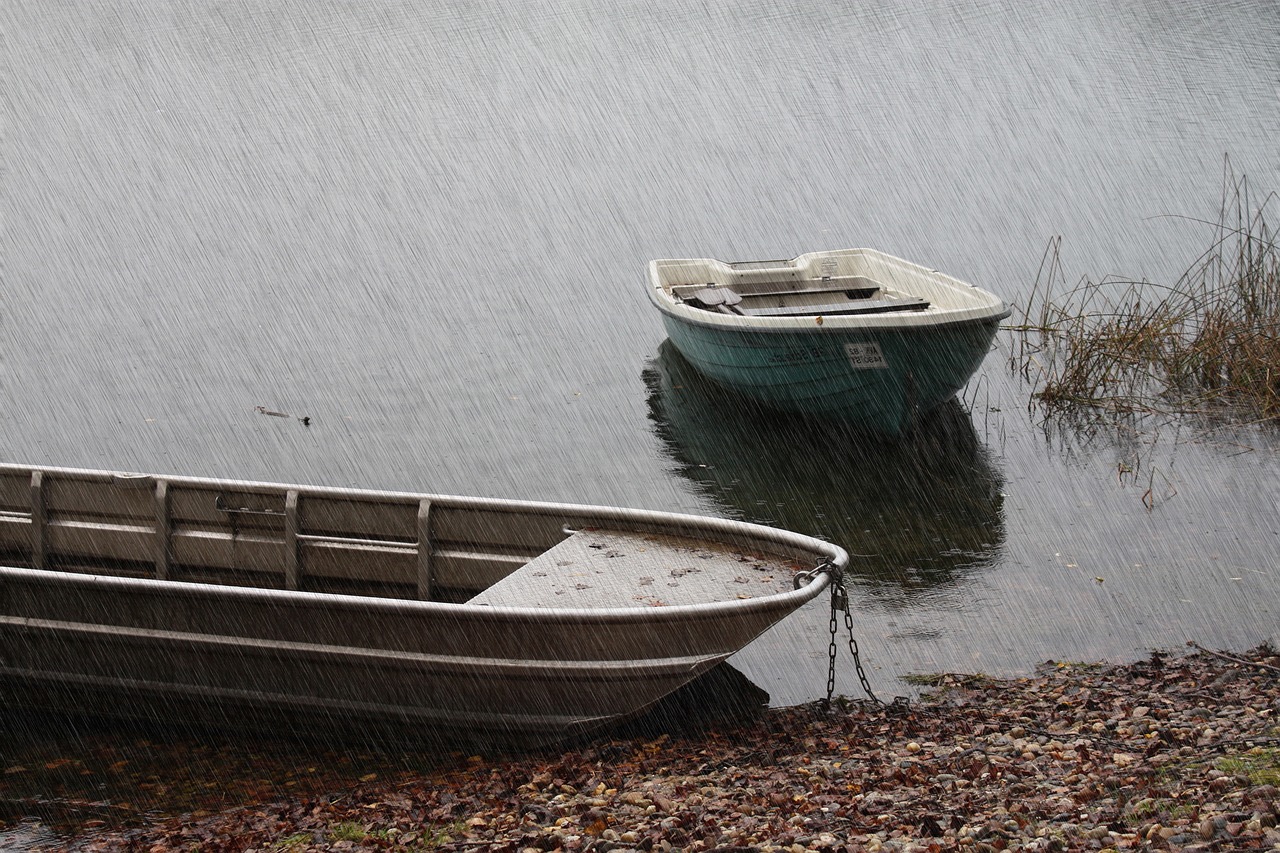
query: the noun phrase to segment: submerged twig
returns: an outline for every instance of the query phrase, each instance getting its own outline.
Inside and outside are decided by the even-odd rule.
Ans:
[[[1187,645],[1195,649],[1200,652],[1231,662],[1273,672],[1280,673],[1280,668],[1257,661],[1251,661],[1221,652],[1211,650],[1204,647],[1193,641],[1189,641]]]

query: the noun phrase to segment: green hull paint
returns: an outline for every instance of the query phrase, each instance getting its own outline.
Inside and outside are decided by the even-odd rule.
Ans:
[[[663,313],[663,320],[669,337],[683,356],[704,375],[727,387],[782,411],[844,419],[867,430],[895,437],[910,429],[919,416],[951,398],[961,389],[981,364],[998,329],[998,318],[950,325],[867,329],[815,329],[807,332],[731,330],[687,323]]]

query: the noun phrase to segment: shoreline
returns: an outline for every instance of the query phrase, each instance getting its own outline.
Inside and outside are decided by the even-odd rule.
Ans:
[[[887,706],[844,700],[767,711],[758,721],[724,725],[696,734],[605,740],[575,748],[506,758],[461,757],[453,766],[360,780],[328,795],[262,799],[209,813],[152,819],[132,828],[89,827],[47,849],[172,851],[485,850],[672,850],[847,851],[1028,850],[1280,850],[1280,653],[1265,646],[1238,655],[1198,649],[1184,654],[1154,652],[1148,659],[1124,665],[1045,663],[1030,677],[1004,679],[946,674],[918,702]]]

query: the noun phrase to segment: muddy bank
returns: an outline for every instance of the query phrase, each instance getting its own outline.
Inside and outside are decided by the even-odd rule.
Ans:
[[[1046,663],[1033,677],[1009,680],[957,675],[940,676],[929,697],[907,706],[836,703],[770,711],[760,720],[693,735],[616,739],[567,751],[508,759],[472,755],[440,769],[358,781],[324,795],[259,801],[208,814],[159,819],[128,829],[88,828],[56,845],[82,851],[119,850],[293,851],[371,849],[406,850],[866,850],[937,851],[1140,849],[1197,850],[1280,849],[1276,818],[1280,802],[1280,655],[1266,647],[1243,653],[1157,654],[1125,666]]]

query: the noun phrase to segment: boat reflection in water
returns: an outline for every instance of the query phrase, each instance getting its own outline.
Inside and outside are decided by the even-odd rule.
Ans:
[[[967,576],[994,563],[1004,538],[1001,479],[965,408],[956,399],[944,404],[899,441],[884,442],[834,421],[780,414],[716,385],[697,372],[667,340],[644,373],[653,430],[684,477],[731,516],[825,538],[851,551],[850,580],[884,604],[917,604],[931,596],[944,595]]]

